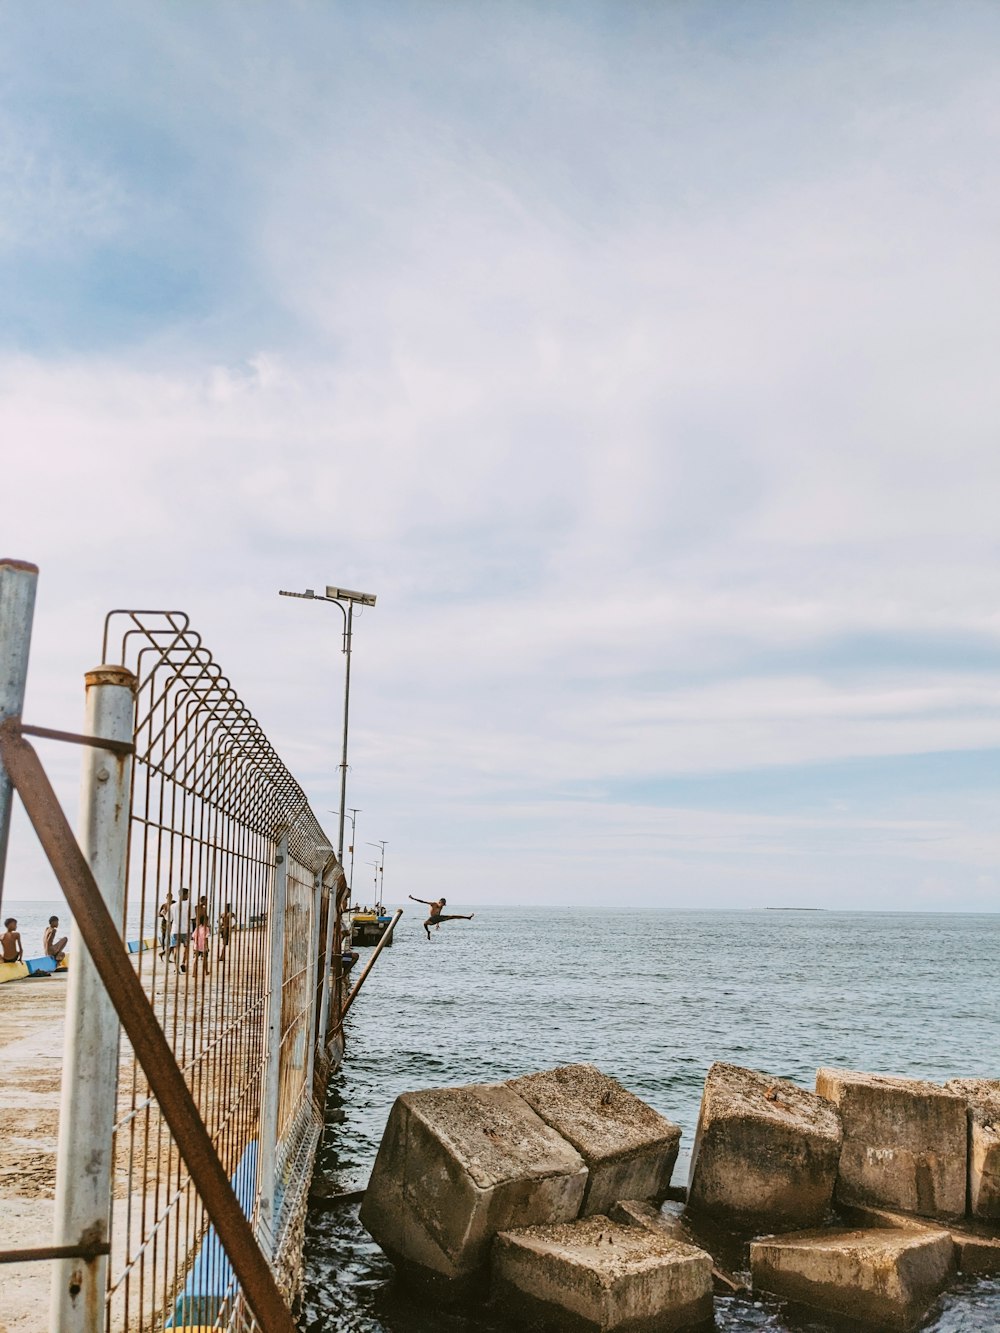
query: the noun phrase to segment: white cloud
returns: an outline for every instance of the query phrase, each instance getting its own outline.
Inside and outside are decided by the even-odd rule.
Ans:
[[[447,835],[476,875],[492,876],[478,850],[484,827],[510,835],[511,795],[527,776],[557,844],[610,817],[607,782],[998,746],[997,686],[961,653],[1000,639],[996,522],[1000,457],[995,445],[1000,340],[993,227],[1000,189],[986,163],[998,124],[974,16],[940,48],[934,25],[831,17],[752,38],[743,58],[665,12],[635,48],[620,32],[603,47],[586,18],[463,16],[443,25],[455,44],[485,27],[495,42],[470,46],[464,65],[428,39],[440,18],[331,27],[308,7],[277,37],[263,15],[233,34],[157,10],[138,19],[130,40],[155,46],[186,104],[169,103],[158,75],[141,89],[124,60],[108,83],[117,106],[134,103],[170,146],[173,176],[212,179],[241,259],[228,280],[207,272],[211,315],[167,323],[141,344],[0,354],[0,436],[5,442],[5,549],[44,568],[31,696],[41,721],[75,726],[79,673],[92,662],[107,605],[185,605],[283,751],[330,806],[338,725],[337,613],[277,601],[276,590],[337,582],[376,589],[381,601],[357,626],[354,777],[381,832],[434,829],[443,800],[465,823]],[[106,164],[42,172],[17,138],[8,153],[23,183],[18,233],[44,214],[61,236],[74,208],[91,234],[111,237],[126,212],[140,249],[154,171],[116,177]],[[711,812],[687,821],[685,873],[726,891]],[[169,202],[178,249],[197,248],[214,217],[185,213],[191,194]],[[964,892],[985,854],[956,811],[960,868],[942,872]],[[954,669],[905,662],[906,645],[954,648]],[[576,822],[564,823],[557,804],[571,783],[596,788]],[[782,859],[771,830],[754,825],[759,873]],[[73,162],[71,129],[46,128],[52,162]],[[899,641],[892,668],[866,659],[865,639]],[[909,869],[934,855],[915,842],[898,854]],[[493,802],[491,822],[476,822],[466,802]],[[804,854],[820,834],[806,823],[794,835]],[[634,837],[655,839],[656,815],[642,816]],[[574,877],[575,891],[593,898],[598,882]],[[442,834],[423,845],[450,856]]]

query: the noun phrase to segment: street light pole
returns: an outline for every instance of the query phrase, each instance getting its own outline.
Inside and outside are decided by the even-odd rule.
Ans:
[[[384,865],[385,849],[388,840],[380,840],[366,844],[380,849],[380,860],[378,864],[376,879],[377,877],[379,896],[379,903],[383,902],[384,880]]]
[[[279,595],[325,602],[337,606],[343,617],[343,642],[342,651],[346,656],[341,769],[339,824],[338,835],[338,861],[343,868],[344,829],[346,808],[346,791],[351,655],[353,608],[355,602],[364,606],[375,606],[377,595],[327,586],[325,594],[317,594],[312,588],[302,592],[279,590]]]
[[[353,890],[353,879],[354,851],[356,840],[356,814],[362,812],[359,808],[351,808],[350,811],[352,831],[350,848],[351,858],[350,870],[348,883],[350,894]]]
[[[346,656],[345,671],[344,720],[342,744],[338,840],[338,860],[343,868],[344,829],[345,821],[348,742],[348,725],[350,690],[351,652],[353,609],[354,602],[349,600],[345,620],[344,643],[343,651]]]
[[[378,912],[379,878],[379,861],[367,863],[374,867],[374,886],[375,902],[373,905],[376,911],[376,916]]]

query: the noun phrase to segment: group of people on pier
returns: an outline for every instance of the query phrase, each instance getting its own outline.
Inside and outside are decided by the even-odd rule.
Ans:
[[[23,946],[21,936],[17,928],[17,918],[9,917],[4,922],[4,932],[0,937],[0,947],[2,947],[2,962],[7,963],[24,962]],[[59,917],[54,915],[49,918],[48,924],[43,934],[43,956],[54,958],[57,963],[63,960],[68,937],[64,935],[59,936]]]
[[[176,972],[186,972],[190,956],[193,974],[200,963],[205,976],[210,974],[212,926],[206,896],[200,896],[193,911],[189,911],[190,905],[189,889],[181,887],[179,901],[175,899],[170,889],[158,912],[159,920],[160,958],[168,960],[173,956]],[[218,943],[217,958],[220,963],[225,961],[237,917],[228,901],[218,924]],[[186,914],[188,930],[177,932],[176,927],[184,919]]]

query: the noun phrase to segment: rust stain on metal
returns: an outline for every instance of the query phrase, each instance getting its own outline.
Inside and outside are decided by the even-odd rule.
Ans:
[[[0,1264],[30,1262],[80,1258],[88,1261],[110,1253],[110,1245],[107,1241],[99,1243],[61,1246],[47,1246],[24,1248],[0,1251]]]
[[[127,742],[108,739],[26,724],[22,722],[17,726],[20,733],[25,735],[100,748],[121,756],[131,756],[134,752],[134,745]]]

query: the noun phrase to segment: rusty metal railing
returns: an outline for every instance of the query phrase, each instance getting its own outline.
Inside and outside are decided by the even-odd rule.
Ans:
[[[286,1294],[297,1286],[308,1173],[323,1122],[313,1091],[318,1037],[322,1066],[325,1043],[316,1030],[323,987],[332,983],[324,949],[327,916],[344,876],[306,797],[185,616],[175,612],[118,611],[107,617],[103,655],[129,666],[136,675],[135,755],[126,913],[141,942],[134,963],[202,1113],[223,1168],[243,1198],[260,1246]],[[173,1323],[236,1328],[243,1318],[234,1275],[211,1230],[205,1202],[171,1146],[158,1102],[140,1066],[133,1063],[119,1100],[115,1132],[115,1165],[127,1180],[128,1216],[115,1230],[108,1284],[109,1327],[144,1330],[173,1305]]]
[[[53,1326],[62,1330],[196,1328],[293,1330],[289,1308],[297,1288],[308,1181],[322,1122],[322,1098],[343,1010],[340,923],[347,888],[340,865],[304,794],[197,635],[180,612],[116,611],[106,621],[102,669],[88,675],[88,735],[57,738],[88,742],[80,850],[26,734],[53,734],[25,726],[12,706],[0,724],[0,772],[22,799],[71,908],[82,947],[71,958],[67,1054],[58,1160],[56,1244],[30,1253],[54,1261]],[[85,1159],[96,1186],[89,1193],[73,1183]],[[68,1056],[74,1041],[98,1044],[73,1063]],[[86,963],[93,966],[97,990],[86,992]],[[126,1038],[118,1056],[118,1021]]]

